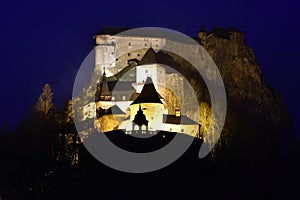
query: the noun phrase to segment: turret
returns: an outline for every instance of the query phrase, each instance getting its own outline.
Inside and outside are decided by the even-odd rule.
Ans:
[[[200,44],[203,45],[205,42],[207,34],[205,28],[203,24],[202,24],[198,32],[198,36],[200,40]]]
[[[95,101],[97,105],[97,107],[101,107],[102,109],[106,109],[112,106],[111,103],[111,93],[109,89],[107,80],[105,71],[105,67],[103,71],[104,71],[100,81],[97,86],[97,88],[95,96]]]

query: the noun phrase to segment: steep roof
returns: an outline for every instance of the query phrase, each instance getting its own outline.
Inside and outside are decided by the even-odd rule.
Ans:
[[[154,50],[153,48],[149,48],[141,60],[138,64],[138,65],[151,64],[155,63],[159,63],[158,60],[157,55]]]
[[[104,116],[104,115],[119,114],[126,114],[116,105],[112,106],[111,108],[105,109],[100,108],[100,110],[98,112],[98,117]]]
[[[146,103],[158,103],[162,104],[161,99],[160,101],[160,96],[156,90],[151,78],[149,77],[147,77],[146,81],[142,90],[138,97],[131,103],[131,105],[135,104]]]
[[[165,52],[161,50],[157,52],[155,52],[153,48],[149,48],[141,60],[138,64],[139,65],[151,64],[156,63],[165,65],[169,66],[174,69],[179,67],[181,65],[175,61],[174,61],[172,56]]]
[[[106,76],[105,72],[105,70],[103,74],[100,78],[100,80],[98,84],[97,84],[95,96],[95,101],[99,101],[111,96],[111,93],[109,89]]]
[[[104,71],[102,78],[100,90],[100,96],[111,96],[108,85],[106,75]]]
[[[133,91],[131,92],[135,91],[133,87],[132,88],[132,83],[134,83],[134,81],[109,81],[108,84],[109,91]]]
[[[173,124],[178,124],[193,125],[198,124],[198,123],[194,121],[185,115],[178,116],[174,115],[163,115],[163,121],[164,123]]]

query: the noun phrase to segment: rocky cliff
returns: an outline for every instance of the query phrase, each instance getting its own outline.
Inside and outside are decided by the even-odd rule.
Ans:
[[[225,158],[229,154],[231,158],[236,157],[248,163],[257,163],[257,160],[271,159],[274,156],[282,153],[282,148],[292,139],[292,129],[290,117],[285,108],[284,103],[279,93],[268,83],[264,82],[261,77],[261,73],[259,65],[256,60],[255,55],[253,50],[245,44],[243,33],[235,28],[229,27],[225,29],[219,28],[215,28],[207,33],[203,27],[199,30],[198,37],[194,39],[200,43],[212,58],[219,70],[224,82],[228,104],[226,116],[226,121],[220,138],[212,154],[215,155],[222,154],[221,158]],[[199,102],[201,131],[204,136],[204,138],[210,124],[215,122],[211,118],[209,93],[205,84],[201,77],[197,73],[189,63],[180,57],[168,52],[161,52],[162,62],[164,57],[171,57],[177,63],[174,68],[182,73],[194,88]],[[186,108],[188,116],[192,117],[195,106],[187,103]],[[248,157],[244,160],[245,154]]]
[[[260,68],[256,60],[253,50],[245,44],[244,35],[241,31],[230,27],[225,29],[215,28],[208,32],[202,27],[199,31],[197,40],[208,52],[216,64],[224,81],[228,104],[228,109],[226,122],[223,130],[222,137],[219,143],[224,143],[227,147],[224,152],[228,151],[232,152],[247,151],[250,158],[253,155],[252,159],[261,159],[274,156],[274,152],[280,153],[280,146],[292,137],[291,122],[280,94],[271,86],[263,81],[261,77]]]

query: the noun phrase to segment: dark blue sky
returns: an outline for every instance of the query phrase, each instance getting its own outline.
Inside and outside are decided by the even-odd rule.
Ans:
[[[131,1],[79,1],[36,1],[29,0],[25,1],[12,1],[2,2],[0,8],[0,15],[1,29],[0,34],[1,54],[1,103],[0,124],[6,118],[11,126],[15,125],[28,110],[30,106],[36,102],[44,83],[49,82],[54,92],[55,103],[59,105],[65,97],[70,97],[71,95],[74,78],[79,67],[84,58],[93,47],[94,43],[92,36],[103,26],[138,27],[161,27],[173,29],[191,36],[195,36],[202,22],[208,30],[214,26],[226,27],[233,26],[245,32],[246,43],[254,50],[258,62],[262,70],[263,77],[277,88],[283,97],[288,110],[293,117],[296,129],[299,135],[300,111],[298,92],[300,88],[298,83],[300,38],[299,33],[300,28],[299,3],[293,0],[279,1],[263,1],[259,0],[245,1],[214,1],[186,0],[181,2],[156,0],[148,1],[144,4]]]

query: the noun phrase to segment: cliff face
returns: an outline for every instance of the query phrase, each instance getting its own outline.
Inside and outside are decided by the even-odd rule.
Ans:
[[[243,33],[233,28],[222,29],[218,28],[214,28],[209,34],[203,29],[199,31],[197,40],[208,52],[218,67],[225,86],[228,104],[228,109],[226,123],[219,143],[226,144],[228,151],[235,149],[235,152],[241,149],[252,152],[254,158],[270,157],[270,153],[274,151],[278,153],[281,143],[292,137],[291,123],[280,94],[275,89],[268,85],[262,80],[259,66],[256,61],[254,53],[252,49],[245,45]],[[253,151],[254,146],[256,150]]]
[[[228,98],[235,102],[235,103],[248,101],[252,105],[255,112],[263,114],[267,118],[275,122],[279,122],[280,120],[286,113],[284,109],[284,105],[280,96],[276,91],[265,84],[261,78],[260,69],[256,61],[254,53],[252,49],[245,45],[243,37],[243,33],[237,31],[233,32],[227,29],[220,30],[229,34],[228,38],[218,36],[218,29],[204,37],[200,38],[203,46],[214,60],[219,69],[225,85]]]
[[[222,29],[218,28],[214,28],[211,32],[207,32],[203,29],[199,31],[198,36],[195,40],[199,42],[210,55],[219,69],[221,75],[224,82],[227,99],[227,108],[226,119],[220,139],[212,152],[213,157],[220,154],[219,159],[228,161],[227,156],[233,159],[237,159],[248,164],[256,164],[260,161],[264,161],[282,153],[287,144],[292,140],[292,128],[291,121],[287,112],[280,94],[272,87],[263,81],[261,77],[260,67],[256,61],[255,55],[252,49],[245,44],[243,33],[233,28]],[[209,126],[217,124],[211,115],[210,106],[210,99],[208,91],[204,82],[200,76],[196,76],[197,72],[193,71],[193,67],[179,56],[170,54],[179,65],[175,69],[179,71],[189,80],[195,91],[198,97],[200,114],[201,133],[205,138]],[[193,112],[195,108],[187,103],[186,108],[188,116],[193,118]]]

